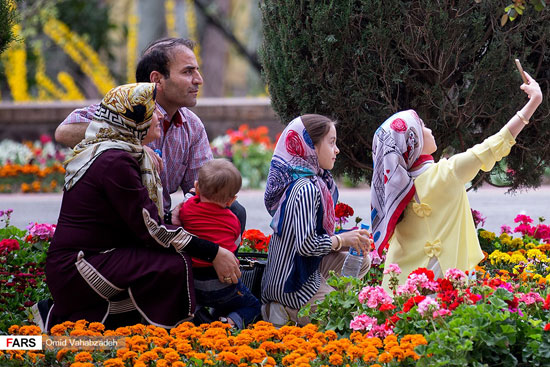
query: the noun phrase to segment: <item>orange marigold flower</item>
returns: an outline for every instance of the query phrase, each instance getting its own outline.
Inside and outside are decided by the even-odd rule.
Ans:
[[[92,322],[91,324],[90,322],[89,328],[88,326],[89,330],[91,330],[97,332],[102,332],[105,330],[105,326],[101,323],[97,322]]]
[[[167,360],[172,363],[181,359],[180,355],[175,351],[171,351],[167,353],[166,353],[164,357]]]
[[[335,340],[339,337],[338,336],[335,331],[331,330],[328,330],[324,333],[328,340]]]
[[[176,361],[174,362],[173,362],[171,367],[184,367],[187,365],[181,361]]]
[[[147,367],[145,363],[141,361],[137,361],[134,365],[133,367]]]
[[[158,359],[156,363],[156,367],[170,367],[170,363],[167,360],[163,359]]]
[[[343,363],[343,357],[339,354],[332,354],[329,358],[329,363],[331,363],[333,365],[342,365]]]
[[[124,363],[121,358],[112,358],[103,362],[103,366],[106,367],[123,367],[125,366]]]
[[[57,361],[61,361],[64,357],[69,351],[67,348],[62,348],[64,349],[59,350],[56,355],[56,359]]]
[[[135,360],[138,356],[138,354],[134,351],[127,351],[122,354],[122,359],[123,361],[130,360]]]
[[[17,325],[13,325],[8,328],[8,334],[11,335],[18,335],[18,333],[20,326]]]
[[[138,357],[138,361],[147,362],[154,361],[158,359],[159,357],[157,353],[150,351],[146,351]]]
[[[240,362],[240,358],[236,354],[232,352],[222,351],[216,357],[216,359],[225,363],[230,364],[237,364]]]
[[[68,329],[62,324],[58,325],[53,325],[50,331],[50,334],[56,336],[60,336],[66,333],[64,331]]]
[[[392,360],[392,356],[391,354],[387,352],[382,352],[378,357],[378,362],[383,363],[387,363],[391,361]]]
[[[93,361],[93,359],[92,355],[88,352],[81,352],[75,355],[75,361],[78,362],[82,362]]]
[[[132,331],[127,327],[118,327],[115,331],[116,335],[124,336],[128,336],[132,334]]]

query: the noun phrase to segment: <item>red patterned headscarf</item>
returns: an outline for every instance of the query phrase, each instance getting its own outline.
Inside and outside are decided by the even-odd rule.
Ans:
[[[279,233],[283,222],[285,202],[290,188],[297,179],[307,177],[314,183],[321,193],[321,202],[323,209],[323,227],[329,235],[333,235],[335,222],[334,208],[338,198],[338,192],[330,172],[320,168],[314,145],[300,117],[298,117],[291,121],[282,133],[275,148],[267,180],[264,202],[268,211],[273,218],[271,225],[275,233]]]
[[[421,155],[423,147],[423,122],[413,109],[396,113],[386,120],[376,131],[373,141],[373,175],[371,185],[371,218],[373,238],[377,251],[381,255],[393,233],[399,217],[415,193],[414,178],[430,166],[427,166],[413,173],[408,171],[420,162],[434,161],[430,155]]]

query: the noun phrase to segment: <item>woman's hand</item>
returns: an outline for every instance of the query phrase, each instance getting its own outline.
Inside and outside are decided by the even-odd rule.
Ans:
[[[529,84],[522,84],[520,87],[528,96],[529,99],[535,103],[541,104],[539,103],[542,101],[543,95],[541,89],[539,85],[530,75],[525,72],[524,72],[529,82]]]
[[[155,168],[159,175],[163,168],[163,162],[162,158],[153,151],[149,146],[145,145],[142,147],[148,152],[150,157],[151,157]]]
[[[368,231],[364,229],[358,229],[337,234],[341,237],[343,247],[352,247],[356,249],[358,253],[362,252],[365,257],[370,252],[371,246],[373,242]]]
[[[220,282],[230,284],[228,283],[236,284],[241,275],[239,265],[239,261],[232,252],[224,248],[219,247],[218,252],[212,263],[220,281]]]

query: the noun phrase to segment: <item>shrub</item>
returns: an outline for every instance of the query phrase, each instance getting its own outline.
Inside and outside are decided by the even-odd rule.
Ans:
[[[414,108],[434,132],[440,147],[436,159],[442,154],[463,151],[499,130],[527,100],[519,88],[521,81],[513,62],[513,58],[520,58],[526,71],[540,82],[544,95],[544,102],[532,119],[531,124],[520,136],[505,165],[497,165],[492,175],[481,174],[474,184],[492,180],[498,173],[501,182],[514,188],[539,185],[545,166],[550,160],[550,123],[548,119],[550,92],[550,56],[548,24],[550,17],[548,9],[537,12],[533,6],[528,6],[522,16],[501,26],[500,20],[509,1],[384,1],[378,0],[286,2],[268,0],[261,2],[264,38],[261,57],[274,108],[284,123],[303,113],[318,113],[334,117],[339,121],[338,130],[341,156],[335,170],[348,173],[355,179],[365,177],[369,182],[372,168],[371,144],[374,131],[385,119],[398,110]]]

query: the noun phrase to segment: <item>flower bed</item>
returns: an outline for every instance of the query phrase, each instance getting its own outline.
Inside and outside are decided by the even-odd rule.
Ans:
[[[517,216],[515,229],[504,227],[500,236],[482,229],[478,230],[480,242],[487,256],[471,275],[451,268],[442,279],[435,279],[429,270],[419,269],[410,275],[406,284],[399,286],[394,284],[389,293],[379,286],[383,272],[394,276],[401,270],[393,264],[384,270],[383,258],[373,257],[373,268],[363,280],[331,276],[327,282],[337,290],[327,296],[314,311],[306,308],[300,312],[310,315],[314,323],[302,328],[289,326],[277,329],[267,322],[259,322],[240,332],[218,322],[199,326],[185,323],[169,331],[151,326],[134,325],[114,330],[105,330],[103,325],[84,321],[63,323],[52,328],[52,335],[126,336],[127,344],[123,349],[89,351],[62,349],[47,351],[0,351],[0,365],[27,366],[167,366],[236,365],[330,366],[335,365],[380,366],[471,366],[497,365],[541,366],[550,364],[550,293],[548,287],[550,280],[550,242],[548,227],[541,222],[535,225],[529,216]],[[56,227],[45,224],[34,224],[24,231],[9,225],[10,211],[2,211],[0,217],[5,227],[0,229],[0,288],[2,295],[0,318],[0,334],[36,335],[41,332],[33,325],[29,306],[49,295],[43,276],[45,250]],[[260,232],[252,230],[245,235],[243,243],[253,251],[266,251],[269,238]],[[346,209],[347,216],[354,215]]]
[[[39,141],[33,142],[28,141],[20,143],[9,140],[3,140],[0,144],[0,193],[23,192],[23,193],[34,192],[56,192],[61,191],[63,184],[65,171],[62,164],[69,151],[68,149],[61,149],[54,144],[49,136],[43,135]]]

